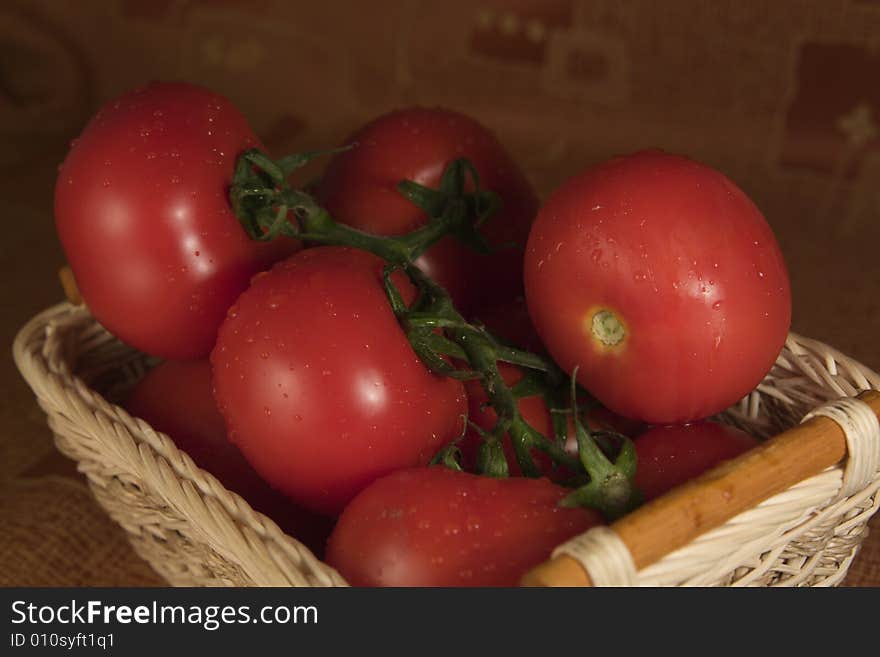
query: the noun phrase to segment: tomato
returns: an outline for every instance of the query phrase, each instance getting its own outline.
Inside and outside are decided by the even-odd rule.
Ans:
[[[148,372],[131,391],[123,406],[132,414],[148,422],[153,428],[166,434],[173,439],[177,447],[188,454],[198,466],[214,475],[226,488],[239,494],[256,510],[272,518],[280,528],[297,539],[319,555],[323,552],[324,544],[332,526],[328,520],[297,507],[261,479],[235,446],[227,439],[224,421],[217,408],[212,393],[212,380],[210,363],[206,359],[194,361],[166,361]]]
[[[399,471],[376,481],[358,495],[342,513],[328,541],[326,560],[354,586],[515,586],[526,571],[547,559],[558,544],[603,522],[598,512],[577,508],[562,508],[557,504],[569,491],[545,479],[491,478],[455,471],[442,466]]]
[[[751,391],[771,368],[787,337],[791,315],[790,287],[785,262],[770,226],[750,199],[721,173],[689,159],[656,150],[611,159],[570,179],[552,194],[539,213],[531,232],[525,258],[525,282],[528,307],[536,328],[552,357],[568,373],[578,367],[577,380],[608,408],[622,415],[653,424],[674,424],[707,417],[729,406]]]
[[[654,427],[637,437],[634,442],[638,461],[635,484],[642,494],[645,501],[651,500],[676,487],[698,476],[725,460],[733,458],[757,446],[759,442],[756,438],[737,428],[709,421],[703,421],[686,425]]]
[[[107,103],[88,124],[60,167],[55,192],[55,219],[61,242],[84,300],[98,321],[123,341],[144,352],[171,359],[201,358],[210,352],[226,310],[246,287],[250,276],[297,249],[299,243],[286,239],[264,244],[250,240],[233,214],[226,196],[237,156],[247,148],[261,146],[242,115],[227,99],[187,83],[151,83]]]
[[[265,480],[305,507],[327,514],[336,514],[362,488],[377,478],[399,468],[427,464],[440,448],[461,434],[467,401],[460,381],[431,374],[414,353],[388,302],[382,283],[383,261],[367,252],[341,247],[316,247],[300,252],[257,277],[232,308],[221,327],[212,359],[216,397],[232,439]],[[414,290],[398,277],[397,286],[411,300]]]
[[[488,255],[479,254],[450,237],[443,238],[424,254],[416,264],[450,293],[458,310],[466,315],[495,300],[514,297],[522,292],[522,257],[531,222],[537,210],[537,198],[528,181],[497,139],[484,127],[470,117],[445,109],[410,108],[383,115],[360,129],[345,142],[355,146],[332,157],[317,189],[317,198],[337,221],[375,234],[400,235],[423,225],[427,219],[424,213],[397,191],[396,186],[402,180],[407,179],[432,188],[437,188],[446,165],[458,158],[468,158],[479,172],[481,187],[500,194],[504,206],[480,231],[492,245],[516,244],[520,248],[505,248]]]

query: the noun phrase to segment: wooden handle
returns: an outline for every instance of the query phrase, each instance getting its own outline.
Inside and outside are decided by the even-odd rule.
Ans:
[[[610,525],[628,548],[637,569],[644,568],[740,513],[841,461],[847,454],[845,434],[838,424],[827,417],[818,416],[770,439],[761,445],[735,459],[723,463],[696,479],[639,508]],[[542,564],[526,574],[521,581],[522,586],[588,586],[592,584],[588,574],[577,560],[567,555],[561,555]],[[858,396],[880,416],[880,391],[867,391]]]

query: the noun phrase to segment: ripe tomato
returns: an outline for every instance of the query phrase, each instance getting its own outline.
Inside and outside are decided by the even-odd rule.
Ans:
[[[534,324],[552,356],[566,372],[578,367],[578,381],[606,406],[619,414],[654,424],[672,424],[707,417],[735,403],[757,385],[773,364],[786,339],[791,317],[790,287],[786,267],[776,239],[760,212],[741,190],[719,172],[686,158],[650,150],[610,160],[570,179],[550,197],[542,208],[530,234],[525,263],[526,297]]]
[[[249,239],[232,212],[226,196],[237,156],[245,149],[260,145],[243,116],[228,100],[199,87],[183,83],[153,83],[126,94],[104,106],[74,142],[59,172],[55,193],[55,217],[59,236],[83,297],[95,317],[112,333],[138,350],[166,358],[181,359],[205,357],[214,345],[217,329],[226,312],[254,274],[296,249],[299,243],[286,239],[260,244]]]
[[[759,442],[756,438],[736,428],[710,421],[702,421],[693,424],[656,427],[650,429],[635,439],[634,443],[638,461],[635,484],[642,494],[645,501],[653,499],[677,486],[697,477],[721,462],[735,457],[757,446]]]
[[[441,466],[398,471],[373,483],[359,494],[343,512],[328,541],[326,558],[353,586],[515,586],[526,571],[544,561],[558,544],[603,522],[598,512],[584,509],[559,507],[558,503],[569,491],[545,479],[491,478],[456,471]]]
[[[440,448],[461,434],[467,403],[461,382],[430,373],[415,354],[390,308],[382,283],[383,261],[367,252],[341,247],[318,247],[302,251],[257,277],[233,307],[221,327],[212,359],[216,397],[233,440],[257,470],[271,484],[307,508],[334,515],[364,486],[395,469],[427,464]],[[398,278],[398,288],[412,299],[413,290]]]
[[[479,172],[481,188],[495,191],[502,199],[503,207],[481,230],[492,245],[515,244],[520,248],[506,248],[489,255],[481,255],[448,236],[438,242],[419,259],[418,265],[450,293],[459,311],[468,315],[490,301],[514,297],[522,291],[522,254],[538,204],[534,191],[516,164],[493,135],[475,120],[461,114],[443,109],[410,108],[383,115],[362,128],[345,142],[355,147],[338,154],[331,160],[317,189],[318,198],[336,220],[365,231],[385,235],[400,235],[423,225],[426,220],[424,213],[395,189],[404,178],[435,189],[447,164],[458,158],[468,158]]]
[[[148,422],[153,428],[166,434],[173,439],[178,448],[187,453],[199,467],[213,474],[226,488],[239,494],[256,510],[270,517],[286,532],[295,537],[317,554],[321,554],[332,525],[327,519],[308,512],[296,506],[261,479],[235,446],[227,439],[225,426],[212,395],[211,363],[204,359],[196,361],[166,361],[148,372],[130,393],[124,405],[131,414]]]

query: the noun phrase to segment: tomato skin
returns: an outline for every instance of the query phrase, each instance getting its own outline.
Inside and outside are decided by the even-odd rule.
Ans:
[[[569,491],[545,479],[506,478],[498,479],[455,471],[441,466],[398,471],[373,483],[358,495],[343,512],[328,541],[326,560],[354,586],[444,586],[515,586],[526,571],[547,559],[558,544],[603,522],[596,511],[558,507],[558,503]]]
[[[149,371],[130,392],[124,404],[129,413],[146,421],[155,429],[164,433],[173,439],[177,447],[187,453],[199,467],[213,474],[226,488],[239,494],[256,510],[270,517],[286,532],[320,555],[332,526],[327,519],[308,512],[296,506],[262,480],[242,455],[238,448],[227,439],[225,424],[213,398],[211,365],[207,359],[191,361],[166,361]]]
[[[634,483],[641,492],[645,501],[649,501],[690,480],[726,460],[731,459],[757,446],[760,442],[756,438],[737,428],[710,421],[703,421],[692,424],[654,427],[637,437],[634,441],[637,457],[637,469]]]
[[[326,514],[336,514],[362,488],[378,477],[400,468],[427,464],[440,448],[461,434],[467,402],[460,381],[431,374],[416,356],[390,308],[381,280],[383,261],[367,252],[341,247],[316,247],[300,252],[257,277],[232,308],[222,326],[212,357],[216,398],[232,439],[265,480],[305,507]],[[402,293],[413,296],[406,279],[396,279]]]
[[[228,307],[247,286],[250,276],[297,249],[299,243],[286,239],[260,244],[249,239],[233,214],[226,196],[238,154],[249,147],[261,147],[242,114],[225,98],[188,83],[150,83],[104,105],[74,142],[59,172],[55,192],[55,220],[60,240],[83,297],[98,321],[121,340],[144,352],[170,359],[205,358],[215,343],[217,329]]]
[[[383,235],[400,235],[423,225],[427,219],[424,213],[396,190],[397,184],[404,178],[432,188],[438,187],[445,166],[457,158],[468,158],[479,172],[481,187],[500,194],[504,207],[481,229],[484,235],[495,247],[512,242],[520,247],[502,249],[490,255],[481,255],[451,237],[440,240],[419,259],[417,264],[450,293],[459,311],[467,316],[488,303],[522,294],[522,255],[531,223],[537,210],[538,200],[530,184],[500,143],[485,127],[465,115],[445,109],[409,108],[382,115],[345,140],[355,147],[333,156],[316,190],[318,198],[336,220],[365,231]]]
[[[569,373],[578,367],[578,381],[608,408],[622,415],[653,424],[676,424],[707,417],[735,403],[756,386],[774,363],[786,339],[791,319],[790,287],[785,263],[772,231],[756,206],[723,174],[686,158],[657,151],[648,151],[609,160],[572,178],[551,195],[534,224],[526,251],[525,282],[529,313],[550,354]],[[593,324],[609,312],[622,321],[625,337],[615,346],[606,346],[592,335]]]

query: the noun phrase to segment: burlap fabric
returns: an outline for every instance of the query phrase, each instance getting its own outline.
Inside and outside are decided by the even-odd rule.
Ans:
[[[575,170],[609,155],[652,145],[687,153],[723,169],[756,200],[777,232],[791,269],[795,305],[794,330],[829,343],[874,369],[880,369],[880,348],[875,337],[880,321],[880,262],[875,255],[880,226],[880,3],[871,0],[618,2],[611,0],[432,2],[385,0],[374,3],[175,0],[99,0],[68,2],[9,0],[0,8],[0,193],[8,232],[0,241],[1,340],[9,347],[16,329],[32,315],[62,298],[54,273],[64,259],[54,235],[51,216],[53,176],[67,144],[98,105],[116,93],[154,77],[199,81],[231,97],[275,153],[333,146],[362,121],[391,108],[411,104],[444,105],[469,112],[496,130],[543,194]],[[55,452],[41,412],[6,356],[0,384],[0,584],[158,584],[162,581],[132,554],[121,531],[97,509],[72,466]],[[848,584],[880,585],[880,531],[872,533],[850,571]]]

